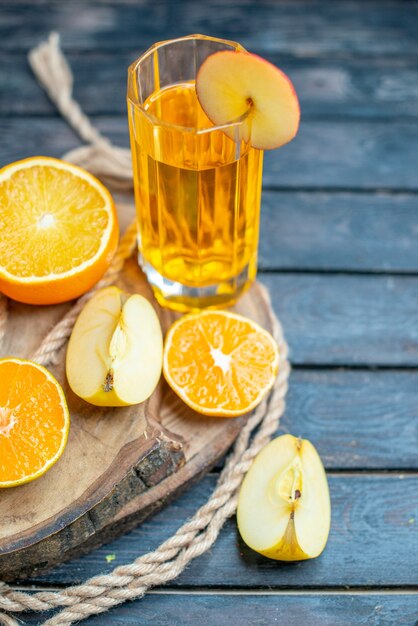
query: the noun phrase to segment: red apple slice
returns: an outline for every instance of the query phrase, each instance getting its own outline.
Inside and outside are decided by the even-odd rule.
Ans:
[[[277,148],[291,141],[298,131],[300,116],[299,102],[294,88],[288,77],[274,65],[255,54],[225,50],[212,54],[203,62],[197,74],[196,89],[199,101],[206,114],[214,125],[224,125],[244,115],[250,106],[251,126],[251,146],[265,150]]]

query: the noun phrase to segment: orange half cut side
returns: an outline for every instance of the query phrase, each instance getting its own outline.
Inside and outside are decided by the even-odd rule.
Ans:
[[[223,311],[209,311],[186,316],[173,323],[168,332],[165,343],[163,371],[167,382],[183,401],[196,411],[203,414],[224,417],[234,417],[248,412],[255,408],[273,385],[278,369],[279,357],[277,345],[273,337],[256,323],[235,313]]]
[[[0,291],[13,299],[30,304],[52,304],[76,298],[92,287],[102,276],[108,267],[117,248],[119,232],[116,211],[110,192],[90,173],[78,167],[60,160],[47,157],[33,157],[9,165],[0,170]]]
[[[61,386],[51,373],[43,367],[31,361],[14,358],[0,359],[0,488],[11,487],[23,484],[42,476],[59,458],[63,452],[67,441],[70,421],[66,400]]]

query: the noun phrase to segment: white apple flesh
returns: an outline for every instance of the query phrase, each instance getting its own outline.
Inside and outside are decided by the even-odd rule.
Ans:
[[[273,440],[258,454],[245,477],[240,491],[237,512],[238,528],[245,543],[254,550],[272,559],[287,561],[302,560],[317,557],[324,549],[329,535],[331,515],[331,508],[327,478],[320,458],[314,447],[309,441],[299,439],[291,435],[284,435]]]
[[[163,338],[158,316],[149,301],[137,294],[129,296],[116,287],[108,287],[100,291],[87,303],[76,321],[68,346],[66,364],[66,371],[69,384],[74,393],[88,402],[98,406],[123,406],[137,404],[147,399],[152,393],[157,385],[161,375],[163,352]]]
[[[251,53],[226,50],[209,55],[199,69],[196,80],[196,92],[201,106],[214,125],[227,125],[247,115],[247,123],[237,127],[226,128],[225,132],[233,138],[237,132],[242,134],[244,139],[250,134],[250,142],[253,147],[264,150],[277,148],[291,141],[298,132],[300,117],[300,108],[296,92],[290,79],[278,68],[263,58]]]

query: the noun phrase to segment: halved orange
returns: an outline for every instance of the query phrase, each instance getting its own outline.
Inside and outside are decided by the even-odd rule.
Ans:
[[[188,315],[177,320],[168,331],[165,344],[163,371],[168,383],[184,402],[196,411],[203,414],[224,417],[234,417],[248,412],[256,407],[272,386],[277,373],[279,358],[277,345],[273,337],[256,323],[242,316],[227,311],[209,311],[201,313]]]
[[[0,488],[17,486],[35,479],[44,474],[59,458],[63,452],[67,441],[70,421],[68,409],[63,390],[58,382],[48,370],[34,362],[16,358],[0,358]]]
[[[102,276],[108,267],[117,247],[119,232],[115,207],[110,193],[95,177],[83,169],[60,160],[47,157],[33,157],[8,165],[0,170],[0,291],[13,299],[30,304],[52,304],[76,298],[92,287]]]

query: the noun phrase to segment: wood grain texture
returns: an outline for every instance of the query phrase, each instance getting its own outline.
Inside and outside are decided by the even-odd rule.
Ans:
[[[70,389],[65,374],[65,348],[60,351],[56,365],[49,367],[63,387],[70,411],[71,425],[68,443],[60,461],[40,479],[14,489],[4,490],[0,500],[0,574],[11,569],[18,562],[22,567],[30,562],[27,550],[35,549],[41,559],[47,562],[61,556],[72,544],[78,535],[66,533],[66,527],[76,521],[80,541],[100,528],[100,524],[93,525],[89,512],[99,505],[101,513],[100,523],[104,524],[124,503],[135,495],[150,488],[184,464],[185,456],[182,441],[160,425],[159,409],[162,401],[162,388],[157,389],[150,400],[142,405],[119,409],[94,407],[78,398]],[[44,338],[44,327],[50,327],[64,307],[34,307],[10,303],[4,343],[1,347],[1,356],[12,354],[21,357],[29,357],[36,345]],[[132,274],[119,284],[128,290],[135,285],[135,290],[152,300],[152,292],[137,268],[136,275]]]
[[[17,9],[12,0],[1,3],[0,24],[0,41],[3,49],[29,49],[51,30],[61,31],[66,48],[76,50],[103,50],[140,49],[157,41],[195,32],[201,32],[237,40],[249,48],[288,53],[304,56],[355,52],[361,54],[417,54],[418,42],[415,36],[414,23],[418,15],[418,7],[415,1],[403,3],[400,11],[398,2],[360,1],[355,2],[281,1],[270,0],[235,2],[231,0],[209,0],[201,4],[191,0],[176,2],[148,0],[140,2],[104,2],[86,3],[82,1],[38,3],[35,8],[28,2],[19,2]]]
[[[306,187],[317,189],[329,188],[346,190],[351,187],[362,190],[391,189],[418,190],[418,178],[416,174],[416,146],[418,142],[418,124],[412,121],[396,122],[391,123],[362,121],[311,121],[302,122],[298,137],[290,144],[266,154],[263,181],[265,186],[284,189],[294,189]],[[4,118],[0,120],[0,134],[2,138],[0,161],[0,167],[11,161],[33,155],[60,156],[68,150],[81,145],[75,134],[61,118],[26,118]],[[126,117],[105,117],[92,118],[101,131],[115,143],[127,147],[129,143]]]
[[[276,62],[292,77],[301,99],[303,124],[297,141],[266,158],[264,184],[277,192],[264,191],[259,265],[270,273],[260,276],[273,292],[275,311],[281,316],[296,366],[292,374],[287,410],[280,427],[312,439],[328,467],[350,470],[330,475],[333,510],[331,538],[324,555],[316,561],[281,565],[256,556],[238,538],[234,519],[228,522],[212,551],[195,562],[173,585],[175,595],[152,595],[90,620],[88,624],[194,624],[204,619],[209,626],[284,623],[294,626],[415,626],[418,614],[416,555],[418,551],[417,473],[369,475],[366,470],[417,469],[417,396],[416,371],[346,370],[346,366],[418,367],[418,285],[416,277],[372,276],[366,272],[418,272],[416,191],[417,100],[418,2],[369,1],[319,2],[315,0],[221,0],[170,2],[166,0],[71,0],[3,0],[0,4],[0,165],[37,152],[58,156],[79,143],[36,84],[26,64],[25,52],[55,29],[61,32],[63,45],[75,70],[75,95],[89,114],[102,116],[98,125],[118,143],[128,146],[124,98],[126,64],[154,41],[197,31],[230,37]],[[205,501],[215,484],[216,475],[209,476],[172,504],[126,536],[35,579],[43,586],[71,584],[112,568],[156,547]],[[320,589],[346,586],[369,589],[360,593],[321,594]],[[364,272],[364,276],[302,274],[303,270]],[[393,595],[372,592],[380,586],[401,589]],[[224,595],[219,589],[242,588],[244,595]],[[256,595],[256,589],[280,590],[279,595]],[[30,624],[39,623],[40,615],[28,617]],[[285,594],[288,587],[303,593],[297,595]],[[107,563],[108,554],[115,554],[115,561]],[[402,190],[385,195],[382,190]],[[16,114],[29,119],[14,120]]]
[[[418,229],[417,196],[405,193],[395,194],[334,193],[318,191],[314,192],[294,192],[264,191],[262,197],[259,251],[259,270],[264,271],[326,271],[339,272],[353,271],[364,273],[395,272],[416,274],[418,270],[418,249],[416,244]],[[116,200],[122,199],[120,206],[124,208],[119,214],[121,227],[123,231],[134,217],[133,205],[126,203],[126,197],[115,195]]]
[[[418,470],[418,389],[416,372],[398,371],[364,371],[312,370],[294,369],[291,375],[286,411],[277,435],[289,432],[310,440],[321,450],[321,457],[327,469],[401,469]]]
[[[417,196],[405,194],[379,194],[312,192],[271,192],[265,191],[262,196],[261,226],[259,252],[259,268],[267,270],[327,271],[390,272],[418,272],[418,250],[417,246],[418,226]]]
[[[274,309],[286,329],[286,336],[290,346],[292,362],[297,365],[355,366],[418,367],[418,277],[391,276],[306,274],[300,273],[278,274],[261,272],[258,279],[270,289]]]
[[[383,469],[396,468],[417,469],[416,444],[418,437],[416,374],[407,372],[359,372],[297,371],[292,373],[287,411],[277,435],[288,431],[309,439],[315,443],[327,468],[364,468]],[[88,515],[97,532],[103,523],[103,508]],[[193,422],[183,423],[188,428],[182,432],[186,436]],[[178,430],[179,424],[178,419],[173,426]],[[119,498],[127,495],[120,491]],[[74,525],[71,532],[75,532]]]
[[[99,616],[90,619],[91,626],[126,626],[142,624],[146,625],[171,626],[178,624],[185,626],[195,626],[202,623],[202,615],[207,626],[217,626],[221,624],[231,626],[268,626],[285,623],[289,626],[346,626],[350,624],[359,626],[415,626],[418,612],[418,599],[415,595],[372,593],[365,595],[341,594],[329,595],[318,593],[314,595],[303,594],[293,595],[284,592],[279,595],[273,594],[221,594],[157,593],[150,592],[145,598],[111,610],[105,617]],[[28,624],[38,624],[39,615],[25,615]]]
[[[416,105],[418,94],[418,71],[415,59],[403,58],[386,59],[376,58],[349,58],[337,59],[307,58],[301,59],[261,50],[252,50],[261,54],[285,71],[293,81],[300,101],[303,119],[332,117],[357,118],[386,118],[395,120],[402,116],[416,117],[418,113]],[[114,51],[84,55],[70,52],[66,55],[75,76],[74,94],[77,100],[88,114],[126,114],[126,78],[128,65],[135,60],[140,51],[122,53]],[[46,115],[55,113],[54,107],[36,83],[24,53],[0,53],[0,92],[7,96],[0,99],[0,113],[7,115]]]
[[[384,366],[389,367],[418,365],[418,277],[360,275],[282,274],[260,274],[259,278],[270,290],[275,312],[283,323],[290,348],[290,359],[296,365],[359,366]]]
[[[416,567],[416,556],[418,549],[418,475],[371,475],[365,474],[329,474],[332,508],[331,532],[327,546],[320,558],[296,563],[282,563],[265,558],[246,547],[238,535],[235,518],[228,521],[211,550],[193,562],[181,576],[170,583],[170,587],[179,589],[183,587],[198,588],[202,586],[219,588],[268,589],[317,587],[362,586],[375,587],[418,586],[418,571]],[[36,576],[33,582],[55,584],[79,581],[96,574],[109,571],[119,564],[131,562],[136,556],[150,551],[175,532],[188,516],[204,503],[214,487],[217,475],[207,475],[199,484],[192,487],[173,504],[159,512],[153,520],[147,521],[130,533],[80,559],[74,560],[42,577]],[[116,559],[108,564],[105,557],[113,553]]]
[[[0,499],[0,578],[9,579],[18,576],[23,579],[34,569],[44,569],[87,550],[120,533],[162,506],[188,483],[203,474],[227,451],[244,423],[245,417],[229,420],[199,416],[183,404],[162,380],[150,399],[138,406],[112,409],[94,407],[76,397],[68,386],[65,374],[65,346],[60,352],[57,364],[49,368],[63,386],[71,415],[71,426],[68,444],[60,461],[41,479],[15,489],[5,490]],[[43,335],[33,329],[38,319],[50,322],[57,315],[53,307],[38,308],[16,304],[11,306],[6,333],[7,340],[1,349],[2,354],[28,356],[26,336],[41,342]],[[129,293],[140,293],[153,301],[165,331],[177,315],[160,309],[153,300],[151,290],[134,257],[126,263],[118,285]],[[266,302],[261,299],[258,285],[254,285],[236,307],[237,311],[254,319],[272,332],[271,317]]]

